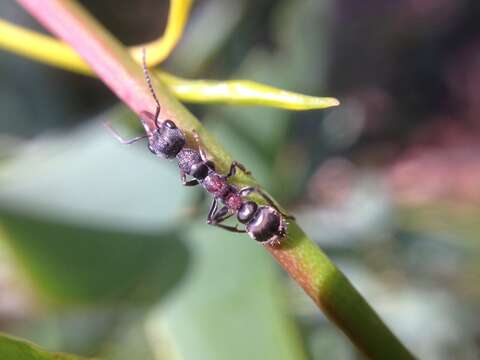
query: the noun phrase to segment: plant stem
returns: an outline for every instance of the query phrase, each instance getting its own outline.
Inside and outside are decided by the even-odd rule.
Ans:
[[[413,359],[412,355],[391,332],[363,298],[342,273],[318,247],[296,224],[292,223],[289,228],[288,237],[279,249],[265,247],[290,275],[326,314],[352,341],[364,354],[373,359]],[[144,82],[142,70],[131,58],[126,49],[77,3],[71,0],[16,0],[53,33],[72,46],[120,99],[138,114],[142,111],[155,109],[155,104]],[[208,151],[224,171],[230,163],[231,158],[206,131],[192,115],[168,92],[165,86],[153,79],[162,108],[160,115],[162,119],[170,118],[190,136],[193,128],[199,133]],[[254,182],[253,179],[240,174],[237,178],[241,184]]]

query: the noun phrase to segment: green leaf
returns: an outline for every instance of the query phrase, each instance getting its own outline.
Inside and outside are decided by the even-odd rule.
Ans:
[[[286,300],[288,296],[276,266],[268,255],[262,250],[260,245],[244,235],[233,235],[220,229],[199,224],[191,230],[190,247],[192,251],[193,263],[188,281],[153,314],[147,324],[148,333],[159,358],[170,358],[175,354],[180,358],[202,360],[228,359],[232,360],[241,359],[305,359],[306,357],[297,328],[288,312]],[[169,340],[170,348],[166,349],[164,340]],[[169,357],[164,354],[169,349]]]
[[[118,298],[133,298],[137,300],[155,299],[177,283],[183,275],[187,265],[188,251],[178,237],[171,234],[166,236],[125,233],[104,230],[32,217],[21,213],[8,213],[3,209],[0,213],[0,222],[7,241],[19,261],[28,272],[35,286],[51,298],[64,302],[95,302],[101,300],[112,300]]]
[[[135,146],[127,147],[117,143],[98,122],[69,134],[64,134],[62,138],[49,138],[45,141],[39,141],[13,161],[0,168],[0,225],[6,240],[37,288],[50,298],[64,302],[88,302],[128,298],[155,300],[178,282],[185,272],[188,262],[188,251],[176,230],[182,225],[181,217],[188,194],[179,183],[177,171],[174,164],[158,160],[145,151],[145,144],[138,144],[142,151],[137,153]]]
[[[75,360],[88,359],[86,358],[80,357],[73,355],[55,352],[49,352],[40,348],[36,345],[29,342],[12,337],[4,334],[0,334],[0,359],[5,360]]]

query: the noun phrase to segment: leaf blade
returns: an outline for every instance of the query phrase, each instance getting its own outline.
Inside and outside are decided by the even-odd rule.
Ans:
[[[74,355],[56,352],[49,352],[30,342],[4,334],[0,333],[0,359],[10,360],[8,359],[23,360],[86,360],[88,359],[93,360],[93,358],[85,358]]]

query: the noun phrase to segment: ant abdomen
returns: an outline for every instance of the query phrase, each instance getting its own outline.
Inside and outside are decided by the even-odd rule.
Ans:
[[[282,238],[285,234],[286,227],[282,217],[274,208],[267,206],[261,206],[255,213],[253,219],[246,224],[246,229],[249,235],[258,242],[265,243],[275,243],[278,238]]]

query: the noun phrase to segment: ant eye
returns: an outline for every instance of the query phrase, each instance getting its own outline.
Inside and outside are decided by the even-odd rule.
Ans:
[[[151,152],[156,155],[157,155],[157,152],[151,144],[150,145],[149,143],[148,148],[150,151]]]
[[[174,122],[170,120],[165,120],[164,125],[165,126],[169,128],[170,129],[175,129],[177,128]]]

